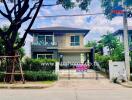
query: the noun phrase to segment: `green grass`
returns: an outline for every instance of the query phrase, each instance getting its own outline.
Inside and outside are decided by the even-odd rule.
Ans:
[[[40,83],[47,84],[51,84],[57,81],[43,81]]]

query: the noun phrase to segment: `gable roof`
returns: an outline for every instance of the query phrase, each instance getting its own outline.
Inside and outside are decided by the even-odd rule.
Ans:
[[[32,33],[40,33],[43,34],[43,32],[55,32],[56,33],[56,32],[62,32],[63,34],[68,32],[73,32],[73,33],[84,33],[85,36],[89,32],[89,29],[73,28],[72,27],[62,27],[62,26],[57,26],[57,27],[44,27],[44,28],[36,28],[36,29],[30,29],[29,33],[32,34]],[[59,34],[59,33],[58,34]],[[61,33],[60,34],[61,34]]]
[[[118,30],[113,33],[113,35],[116,35],[123,34],[123,30],[125,29],[122,28]],[[128,26],[128,31],[132,31],[132,26]]]

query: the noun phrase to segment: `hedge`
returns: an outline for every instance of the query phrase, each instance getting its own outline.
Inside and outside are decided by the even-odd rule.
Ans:
[[[55,64],[56,60],[52,59],[32,59],[29,58],[25,59],[25,60],[22,65],[23,65],[23,70],[26,71],[54,71],[55,69]]]
[[[58,79],[58,77],[55,73],[51,72],[41,71],[25,71],[24,74],[25,80],[28,81],[53,81]],[[4,74],[2,73],[0,73],[0,81],[3,81],[4,77]],[[21,79],[20,75],[18,76],[17,74],[15,77],[16,80],[20,80]]]

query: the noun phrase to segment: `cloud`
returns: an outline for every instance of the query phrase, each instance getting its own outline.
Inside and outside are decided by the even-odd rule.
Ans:
[[[110,21],[110,20],[107,19],[105,15],[102,14],[102,15],[97,14],[97,15],[86,16],[80,17],[82,16],[74,17],[64,17],[50,18],[46,18],[42,17],[36,18],[34,25],[31,27],[34,28],[48,27],[55,26],[59,26],[74,27],[81,28],[90,29],[90,30],[89,34],[85,37],[85,42],[87,42],[89,40],[99,40],[101,36],[107,33],[108,31],[113,32],[123,27],[123,18],[121,17],[116,17]],[[61,5],[52,7],[42,7],[38,15],[39,16],[57,15],[64,15],[81,14],[86,14],[91,13],[95,14],[95,13],[99,13],[103,12],[101,6],[100,0],[92,0],[92,2],[90,6],[88,7],[90,7],[88,12],[84,11],[82,11],[77,7],[74,8],[69,10],[65,10]],[[26,28],[28,23],[25,23],[20,30],[20,32],[23,32]],[[1,27],[4,24],[9,24],[9,22],[4,20],[0,20],[1,22]],[[28,41],[32,41],[32,39],[30,35],[29,34],[26,40],[28,45],[29,45]],[[128,21],[128,25],[131,26],[132,26],[132,18],[129,18]],[[47,4],[51,4],[54,3],[49,0],[45,0],[48,1]],[[28,47],[27,45],[26,48]],[[55,3],[55,0],[54,1]]]

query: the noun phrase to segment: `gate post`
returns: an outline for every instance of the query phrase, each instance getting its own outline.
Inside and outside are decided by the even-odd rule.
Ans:
[[[58,80],[59,78],[59,62],[55,62],[55,72],[58,76]]]

